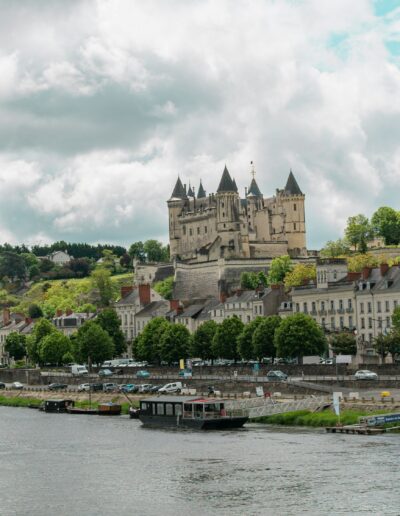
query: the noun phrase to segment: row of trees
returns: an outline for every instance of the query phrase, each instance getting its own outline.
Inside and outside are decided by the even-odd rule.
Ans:
[[[151,239],[144,242],[140,241],[133,243],[130,247],[128,253],[131,258],[143,263],[144,262],[168,262],[170,258],[169,249],[169,245],[165,246],[160,242],[153,239]]]
[[[134,343],[134,355],[139,359],[155,363],[166,362],[171,363],[190,356],[210,360],[218,358],[230,359],[236,361],[241,358],[246,360],[253,359],[260,360],[264,357],[276,357],[274,356],[301,358],[306,355],[320,355],[326,351],[327,345],[324,333],[311,317],[303,314],[296,314],[282,320],[279,316],[259,317],[246,324],[235,316],[226,319],[218,325],[215,321],[206,321],[191,335],[184,325],[170,323],[162,317],[155,318],[149,322]]]
[[[115,356],[120,356],[126,349],[126,343],[120,327],[120,321],[115,311],[109,308],[102,311],[94,321],[87,321],[79,329],[77,333],[68,337],[61,332],[49,321],[43,318],[38,320],[34,327],[32,334],[28,336],[14,332],[7,336],[5,347],[10,356],[17,360],[27,357],[32,364],[49,365],[64,365],[74,361],[85,362],[90,358],[93,363],[100,363]]]

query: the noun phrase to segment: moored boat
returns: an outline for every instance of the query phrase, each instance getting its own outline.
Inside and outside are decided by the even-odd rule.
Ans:
[[[140,409],[139,418],[144,426],[171,427],[179,427],[209,430],[239,428],[243,426],[248,419],[247,415],[240,411],[230,411],[225,408],[225,399],[207,399],[191,396],[164,396],[162,397],[153,397],[140,400]]]
[[[70,414],[78,414],[97,415],[98,413],[98,409],[94,408],[87,408],[71,406],[72,407],[67,407],[67,412]]]
[[[135,408],[132,406],[130,406],[129,409],[129,414],[130,418],[135,419],[139,419],[140,411],[140,409],[136,408]]]
[[[106,403],[103,403],[98,405],[98,414],[101,415],[106,415],[110,416],[115,415],[120,415],[121,413],[121,405],[110,402]]]
[[[67,412],[68,408],[74,406],[74,401],[69,399],[47,399],[49,400],[45,400],[40,408],[40,409],[46,412],[56,412],[60,413]]]

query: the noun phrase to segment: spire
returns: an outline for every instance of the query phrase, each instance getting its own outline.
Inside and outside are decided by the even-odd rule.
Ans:
[[[238,193],[238,190],[235,179],[233,177],[233,180],[232,180],[235,191],[236,192]]]
[[[198,199],[207,197],[206,196],[206,193],[203,187],[202,182],[200,179],[200,183],[197,196]]]
[[[190,182],[189,183],[189,188],[187,194],[188,197],[194,197],[194,193],[191,187]]]
[[[294,176],[291,169],[290,169],[290,173],[284,190],[285,194],[290,195],[303,195]]]
[[[171,199],[185,199],[186,197],[186,195],[185,188],[184,188],[179,176],[178,177],[178,178],[175,186],[171,196]]]
[[[254,176],[249,187],[247,196],[251,196],[262,197],[262,194],[255,179],[254,180]]]
[[[235,184],[234,184],[226,166],[225,164],[225,166],[217,192],[217,193],[224,192],[236,192]]]

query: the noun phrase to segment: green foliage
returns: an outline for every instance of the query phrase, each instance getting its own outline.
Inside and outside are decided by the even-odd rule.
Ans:
[[[155,240],[148,240],[143,244],[143,249],[146,256],[148,262],[168,262],[169,258],[169,251],[168,247],[164,247],[162,243]]]
[[[276,330],[274,339],[278,356],[288,358],[299,358],[301,362],[302,356],[315,355],[322,355],[326,348],[326,340],[322,330],[310,316],[301,313],[297,313],[282,320],[281,324]]]
[[[193,333],[190,344],[190,353],[192,357],[200,358],[204,360],[210,359],[214,359],[215,357],[212,350],[212,342],[218,327],[217,323],[213,320],[209,320],[200,325],[194,333]]]
[[[12,281],[21,280],[25,278],[27,271],[25,261],[21,256],[13,252],[6,251],[0,254],[0,278],[7,277]]]
[[[138,260],[140,262],[145,262],[146,258],[146,256],[143,242],[139,241],[134,243],[130,246],[130,247],[128,252],[131,258],[134,259]]]
[[[26,347],[26,336],[22,334],[16,332],[12,332],[6,337],[5,346],[5,351],[15,360],[20,360],[25,357],[27,352]]]
[[[279,316],[273,315],[262,319],[262,320],[256,329],[253,336],[252,343],[255,356],[260,360],[265,357],[270,357],[275,358],[276,355],[275,338],[276,331],[279,327],[282,321]]]
[[[99,364],[113,357],[115,352],[114,344],[112,339],[109,335],[100,325],[93,321],[86,321],[79,329],[76,335],[75,344],[74,346],[77,360],[84,362],[90,358],[91,362]]]
[[[348,268],[349,272],[361,272],[364,267],[376,267],[380,264],[378,258],[371,254],[365,253],[366,254],[361,254],[350,257],[347,260]]]
[[[350,251],[348,243],[345,239],[339,239],[335,241],[328,241],[322,250],[321,248],[320,256],[326,258],[335,258],[340,256],[344,256],[348,255]]]
[[[367,245],[368,241],[372,240],[374,236],[373,229],[367,217],[361,214],[356,215],[348,218],[346,227],[345,232],[346,239],[350,245],[354,246],[354,249],[360,251],[358,252],[365,253],[367,250]]]
[[[259,316],[253,320],[246,324],[243,328],[237,339],[238,347],[238,353],[241,358],[245,360],[249,360],[257,357],[257,356],[254,350],[253,341],[253,337],[255,332],[259,326],[263,322],[264,318]]]
[[[264,287],[268,285],[268,279],[264,272],[261,271],[257,273],[255,272],[245,272],[241,273],[240,282],[243,289],[253,290],[260,286],[264,286]]]
[[[400,306],[398,306],[394,308],[392,315],[392,322],[393,326],[396,331],[400,332]]]
[[[330,410],[326,410],[322,412],[312,412],[305,410],[301,410],[257,418],[253,421],[268,424],[275,424],[291,426],[303,426],[318,427],[335,426],[338,420],[336,414]],[[341,423],[345,425],[357,424],[359,417],[368,415],[368,412],[351,410],[343,410],[341,413]]]
[[[102,267],[94,270],[91,274],[91,278],[93,286],[98,290],[99,294],[100,301],[100,305],[105,307],[109,305],[113,297],[113,291],[111,281],[110,279],[111,275],[110,271]]]
[[[169,300],[172,299],[173,290],[174,276],[171,276],[162,281],[156,282],[153,287],[153,289],[165,299]]]
[[[190,333],[184,325],[178,323],[176,324],[171,324],[166,328],[161,337],[160,344],[160,356],[161,360],[165,361],[169,364],[176,362],[183,358],[187,358],[189,354]]]
[[[71,353],[71,343],[68,337],[58,331],[56,331],[42,338],[39,344],[39,352],[40,362],[43,364],[54,365],[59,366],[64,364],[64,356]]]
[[[386,337],[386,347],[388,352],[392,355],[393,359],[397,359],[400,354],[400,331],[398,328],[394,328]]]
[[[40,246],[39,244],[32,247],[32,252],[37,256],[45,256],[55,251],[65,251],[76,259],[81,258],[87,258],[96,261],[102,257],[103,250],[107,249],[113,252],[117,257],[121,257],[126,251],[125,247],[108,244],[99,244],[95,246],[85,243],[68,243],[64,241],[60,241],[49,245]]]
[[[43,318],[38,320],[35,324],[31,335],[27,337],[26,342],[29,360],[33,363],[41,363],[41,358],[40,349],[41,341],[46,337],[54,333],[58,333],[56,329],[51,322]]]
[[[271,263],[268,275],[268,284],[270,285],[274,284],[283,283],[285,277],[287,273],[291,271],[293,267],[291,261],[290,257],[288,255],[284,255],[273,259]]]
[[[26,268],[29,269],[34,266],[38,266],[39,262],[38,258],[32,253],[22,253],[21,252],[20,257],[24,260]]]
[[[284,281],[285,287],[294,287],[303,285],[308,283],[311,281],[316,279],[316,265],[307,265],[299,263],[300,264],[295,265],[293,269],[286,274]]]
[[[333,352],[338,355],[355,355],[357,352],[357,348],[356,339],[354,335],[350,333],[344,333],[333,334],[330,339],[330,344]]]
[[[135,349],[136,353],[135,357],[141,360],[145,360],[149,362],[160,362],[160,343],[163,334],[170,325],[170,324],[164,317],[155,317],[146,325],[141,333],[137,338],[135,342]]]
[[[36,304],[31,304],[29,307],[28,312],[30,318],[35,319],[43,317],[43,312],[41,308]]]
[[[126,350],[126,343],[124,335],[121,329],[121,323],[116,311],[112,308],[106,308],[97,316],[96,321],[110,336],[114,342],[115,356],[121,356]]]
[[[384,238],[386,245],[398,245],[400,242],[400,215],[397,211],[392,208],[388,207],[381,207],[372,215],[371,222],[374,232]]]
[[[218,325],[212,344],[212,351],[214,356],[229,359],[237,360],[238,356],[237,345],[237,340],[243,329],[243,323],[238,317],[234,316],[224,320],[221,324]]]

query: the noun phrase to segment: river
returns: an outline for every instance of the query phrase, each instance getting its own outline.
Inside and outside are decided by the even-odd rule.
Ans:
[[[124,416],[114,418],[60,414],[48,414],[29,409],[0,407],[0,512],[1,516],[24,515],[36,516],[163,515],[275,515],[400,515],[400,435],[361,436],[326,434],[321,430],[279,429],[249,424],[242,430],[219,432],[156,430],[142,428],[140,422]]]

